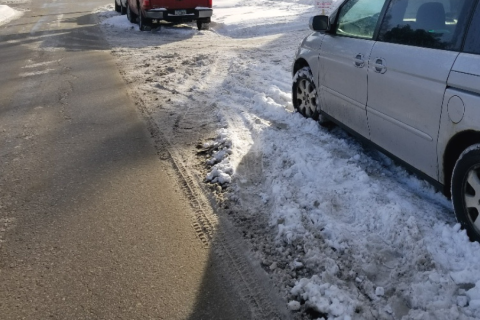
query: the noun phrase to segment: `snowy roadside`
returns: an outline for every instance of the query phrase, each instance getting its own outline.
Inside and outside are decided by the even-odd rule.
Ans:
[[[0,5],[0,26],[9,22],[20,17],[22,13],[6,5]]]
[[[316,13],[309,0],[261,1],[217,0],[211,32],[198,31],[191,26],[167,26],[158,31],[142,33],[124,17],[112,11],[112,5],[98,11],[103,28],[125,77],[172,144],[177,146],[185,160],[209,181],[223,186],[215,189],[223,199],[224,213],[232,220],[252,245],[252,255],[275,280],[295,318],[364,319],[476,319],[480,311],[480,245],[469,241],[456,223],[449,201],[426,183],[407,173],[377,151],[366,149],[338,128],[327,129],[292,112],[290,68],[295,50],[302,37],[307,34],[308,17]]]

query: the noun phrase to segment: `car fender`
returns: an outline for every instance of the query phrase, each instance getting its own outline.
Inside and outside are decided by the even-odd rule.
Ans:
[[[319,89],[319,59],[321,44],[326,34],[318,32],[314,32],[303,39],[298,48],[295,55],[294,63],[292,67],[292,75],[293,77],[298,69],[298,61],[302,60],[306,62],[311,69],[314,77],[315,84]]]

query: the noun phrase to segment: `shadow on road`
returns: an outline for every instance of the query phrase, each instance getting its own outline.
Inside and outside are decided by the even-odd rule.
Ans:
[[[114,65],[107,53],[110,47],[103,38],[98,26],[92,25],[94,15],[89,14],[61,20],[72,24],[72,28],[33,31],[10,34],[3,29],[0,37],[3,71],[14,65],[39,65],[38,72],[9,73],[0,84],[10,83],[12,90],[0,106],[0,127],[6,129],[0,135],[2,150],[0,166],[0,219],[6,230],[0,234],[0,314],[12,317],[70,319],[154,318],[159,319],[260,319],[284,316],[283,306],[271,289],[267,274],[249,258],[248,247],[225,216],[220,216],[208,249],[203,248],[191,229],[192,209],[181,191],[183,180],[170,176],[174,170],[171,160],[157,156],[169,151],[163,146],[153,147],[141,118],[117,73],[111,75]],[[157,44],[185,39],[192,36],[188,29],[173,39],[159,39]],[[199,138],[197,134],[187,143],[186,148],[196,144]],[[29,24],[20,23],[11,27],[22,28]]]

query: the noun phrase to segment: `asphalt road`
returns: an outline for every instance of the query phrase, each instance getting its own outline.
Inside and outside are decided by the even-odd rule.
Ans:
[[[127,92],[126,87],[91,12],[105,1],[89,1],[47,0],[24,4],[28,10],[23,17],[0,28],[0,319],[247,319],[251,317],[248,306],[238,297],[226,271],[218,267],[209,249],[204,248],[191,225],[191,209],[178,183],[170,163],[159,158],[143,121]]]

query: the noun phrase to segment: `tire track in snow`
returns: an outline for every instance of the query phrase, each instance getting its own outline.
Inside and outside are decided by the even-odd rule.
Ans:
[[[183,190],[195,213],[191,218],[193,228],[204,247],[212,250],[225,269],[229,270],[240,294],[251,308],[254,319],[288,319],[286,308],[271,289],[271,283],[265,278],[265,274],[247,258],[248,250],[238,232],[227,220],[216,215],[217,209],[215,199],[207,196],[211,192],[205,189],[203,170],[191,165],[192,161],[197,162],[194,145],[201,141],[214,137],[214,132],[223,117],[215,104],[207,103],[211,99],[204,96],[205,87],[215,87],[221,79],[217,79],[216,67],[223,68],[218,52],[207,42],[202,49],[211,48],[208,58],[200,52],[182,51],[177,48],[176,52],[183,52],[182,55],[157,51],[151,48],[136,49],[153,58],[145,60],[130,53],[129,49],[114,50],[120,62],[119,66],[126,82],[134,85],[130,86],[130,93],[147,123],[161,160],[170,162],[174,167],[182,186]],[[130,57],[128,61],[123,60],[126,56]]]

